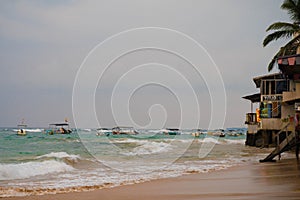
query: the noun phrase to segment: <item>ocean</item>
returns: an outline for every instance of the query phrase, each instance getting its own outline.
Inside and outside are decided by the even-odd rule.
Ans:
[[[90,129],[75,130],[70,134],[57,134],[51,135],[45,134],[43,129],[27,129],[27,136],[17,136],[16,129],[6,128],[0,129],[0,197],[35,195],[52,194],[79,191],[88,191],[100,188],[106,188],[143,182],[152,180],[179,176],[192,173],[205,173],[216,170],[222,170],[234,166],[242,165],[251,162],[257,162],[269,153],[271,149],[261,149],[245,146],[245,129],[236,129],[242,134],[235,136],[216,137],[206,133],[195,138],[192,134],[193,130],[183,130],[181,135],[162,135],[159,130],[138,130],[139,135],[113,135],[109,136],[101,135],[96,135],[96,130]]]

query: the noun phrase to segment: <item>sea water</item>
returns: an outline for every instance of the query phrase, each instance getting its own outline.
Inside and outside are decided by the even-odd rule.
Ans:
[[[205,173],[215,170],[220,170],[258,160],[265,157],[270,151],[245,146],[245,129],[242,129],[243,134],[236,136],[216,137],[204,134],[194,138],[191,134],[192,130],[184,130],[181,135],[171,136],[162,134],[157,130],[139,130],[139,135],[128,135],[96,136],[96,130],[90,129],[77,130],[70,134],[59,134],[49,135],[44,133],[43,129],[27,129],[27,136],[18,136],[15,129],[0,129],[0,197],[63,193],[75,191],[86,191],[101,188],[105,188],[138,183],[156,179],[180,176],[191,173]]]

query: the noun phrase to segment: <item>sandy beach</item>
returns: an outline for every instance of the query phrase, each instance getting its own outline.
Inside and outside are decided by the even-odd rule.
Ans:
[[[78,200],[83,199],[87,200],[106,199],[116,200],[120,199],[124,200],[129,199],[141,199],[145,200],[156,199],[161,199],[165,200],[170,199],[174,200],[180,199],[184,200],[189,199],[300,199],[300,163],[295,159],[285,159],[272,163],[256,163],[233,167],[228,169],[206,173],[185,175],[180,177],[157,180],[133,185],[121,186],[108,189],[103,189],[87,192],[78,192],[50,195],[3,198],[9,200],[37,200],[35,199],[48,200]]]

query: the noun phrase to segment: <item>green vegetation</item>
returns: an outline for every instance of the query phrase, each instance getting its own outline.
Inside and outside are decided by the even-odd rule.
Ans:
[[[272,70],[275,64],[278,57],[286,55],[291,55],[296,54],[298,46],[299,46],[300,42],[300,34],[299,36],[300,30],[300,0],[284,0],[283,4],[281,5],[281,9],[286,10],[289,15],[291,22],[276,22],[270,25],[266,30],[267,32],[269,31],[273,31],[273,32],[266,36],[263,42],[263,46],[265,47],[266,46],[271,42],[281,38],[290,39],[290,40],[287,44],[280,48],[280,49],[276,54],[271,61],[268,66],[268,71]]]

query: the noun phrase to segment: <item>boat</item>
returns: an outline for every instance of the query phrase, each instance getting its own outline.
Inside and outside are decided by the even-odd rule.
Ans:
[[[17,131],[17,135],[22,136],[28,135],[27,134],[25,128],[27,128],[27,126],[24,122],[24,120],[23,118],[21,124],[19,124],[17,125],[18,129]]]
[[[226,134],[229,136],[237,137],[241,135],[242,135],[242,133],[236,130],[229,129],[229,131],[228,129]]]
[[[22,136],[26,136],[27,134],[25,129],[22,128],[24,127],[19,127],[18,125],[19,130],[18,128],[17,135]]]
[[[48,129],[44,132],[50,135],[57,134],[69,134],[73,131],[69,128],[69,124],[67,123],[52,123],[54,124],[49,124],[49,129]]]
[[[135,135],[139,133],[132,127],[121,126],[117,126],[117,127],[112,128],[112,134],[115,135],[119,135],[123,134],[128,135]]]
[[[166,135],[181,135],[181,131],[177,128],[164,128],[166,129],[162,129],[161,132]]]
[[[225,137],[226,133],[225,135],[225,130],[223,129],[217,129],[215,130],[207,133],[210,135],[218,137]]]
[[[99,128],[95,130],[97,131],[96,135],[99,136],[103,135],[108,136],[112,134],[112,129],[104,128]]]
[[[201,129],[197,129],[190,134],[195,137],[199,137],[200,135],[204,134],[202,130]]]

